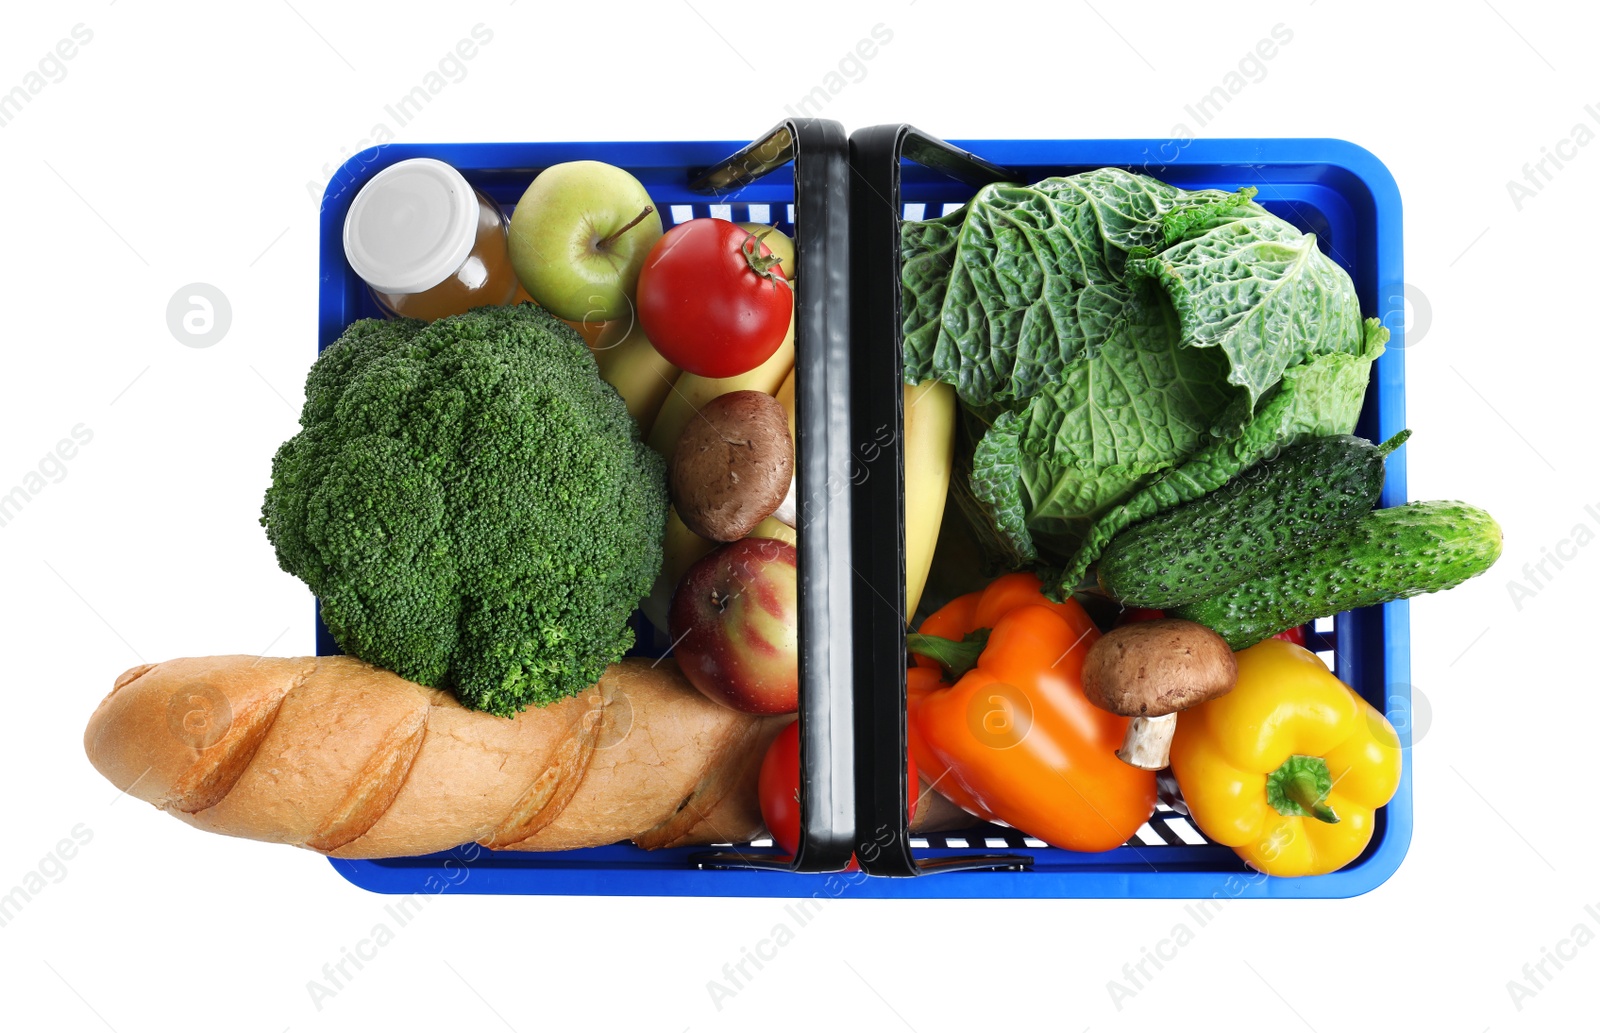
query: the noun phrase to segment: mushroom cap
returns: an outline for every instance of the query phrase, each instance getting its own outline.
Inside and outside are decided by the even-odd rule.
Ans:
[[[714,541],[729,542],[745,538],[759,523],[779,508],[790,488],[794,470],[794,446],[785,409],[774,397],[759,391],[745,390],[723,394],[711,400],[687,423],[674,450],[669,471],[669,490],[679,518],[693,532]]]
[[[1093,645],[1086,656],[1082,676],[1084,693],[1093,704],[1111,712],[1128,717],[1157,717],[1178,712],[1230,692],[1237,678],[1237,661],[1224,640],[1210,629],[1190,621],[1166,618],[1127,624],[1109,631]]]

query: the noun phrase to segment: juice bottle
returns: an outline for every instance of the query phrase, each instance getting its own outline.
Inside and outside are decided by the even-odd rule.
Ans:
[[[510,304],[518,294],[519,284],[508,255],[507,219],[496,203],[471,187],[458,170],[436,159],[414,158],[383,168],[354,199],[344,225],[344,250],[353,270],[367,283],[380,307],[391,315],[431,320],[465,312],[476,306]]]

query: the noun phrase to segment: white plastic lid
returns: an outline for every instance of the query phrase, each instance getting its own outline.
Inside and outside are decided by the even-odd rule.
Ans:
[[[463,176],[447,163],[428,158],[415,158],[399,162],[382,170],[358,192],[345,221],[343,239],[346,256],[355,273],[377,292],[388,294],[415,294],[439,285],[464,264],[474,247],[480,210],[478,197]]]

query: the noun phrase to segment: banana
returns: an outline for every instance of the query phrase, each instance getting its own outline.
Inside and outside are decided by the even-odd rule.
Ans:
[[[663,562],[650,595],[640,604],[640,608],[655,627],[666,633],[668,624],[667,618],[673,593],[683,576],[694,563],[717,547],[716,543],[703,538],[687,528],[674,509],[670,508],[663,540]]]
[[[785,338],[773,355],[761,365],[743,374],[726,378],[707,378],[687,373],[681,374],[661,405],[648,439],[648,444],[669,460],[683,429],[705,404],[725,393],[742,390],[756,390],[770,395],[776,393],[793,366],[794,348],[794,321],[792,317]]]
[[[592,348],[601,378],[617,389],[643,435],[653,424],[662,405],[679,376],[679,370],[655,349],[636,320],[625,320],[609,322]]]
[[[749,537],[771,538],[783,541],[791,545],[796,545],[798,537],[796,530],[773,516],[769,516],[765,519],[752,530]]]
[[[775,394],[776,399],[783,407],[787,413],[789,430],[793,441],[796,429],[795,390],[795,373],[792,369]]]
[[[915,613],[929,576],[951,479],[957,412],[954,387],[932,380],[916,385],[904,387],[904,447],[906,578],[906,617],[908,622]]]

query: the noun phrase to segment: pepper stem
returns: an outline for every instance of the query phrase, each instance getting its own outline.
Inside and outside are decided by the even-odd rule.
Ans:
[[[1315,779],[1310,777],[1301,775],[1293,778],[1287,787],[1287,795],[1303,809],[1319,820],[1328,823],[1337,823],[1339,819],[1332,809],[1322,801],[1322,794],[1318,791]]]
[[[932,659],[942,667],[950,681],[957,681],[976,665],[988,641],[991,629],[982,628],[969,633],[959,642],[940,636],[924,634],[907,634],[907,648],[909,652]]]
[[[1268,802],[1281,814],[1288,816],[1311,817],[1326,823],[1338,823],[1340,819],[1334,811],[1325,801],[1331,790],[1333,781],[1326,762],[1321,758],[1295,754],[1268,776],[1266,788]]]
[[[653,205],[646,205],[640,213],[624,226],[596,242],[594,248],[602,251],[607,249],[625,234],[640,223],[654,211]]]

